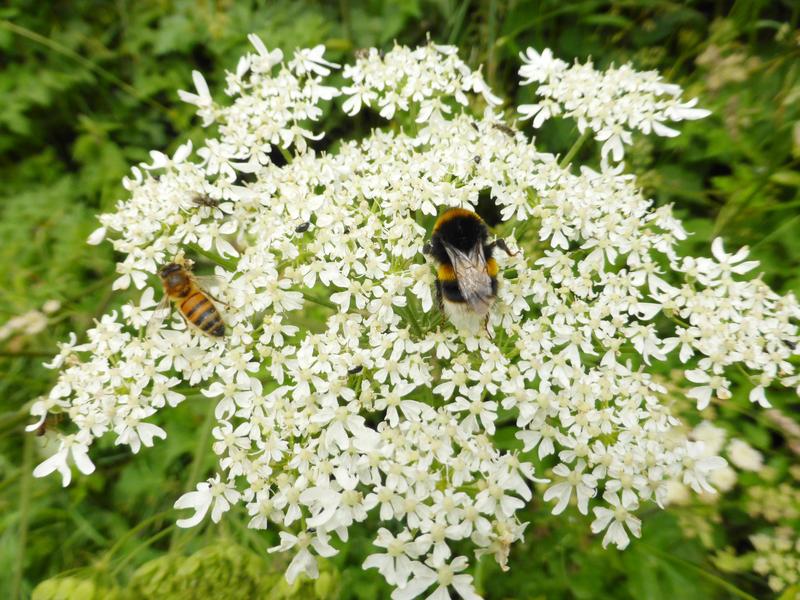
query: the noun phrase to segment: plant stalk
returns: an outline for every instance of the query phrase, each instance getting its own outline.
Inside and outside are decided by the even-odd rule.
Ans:
[[[12,579],[11,596],[14,600],[23,598],[22,588],[28,533],[33,462],[33,446],[34,442],[32,434],[24,435],[22,474],[19,502],[18,535],[17,553],[15,558]]]
[[[209,439],[215,416],[216,403],[209,400],[209,407],[203,424],[200,431],[191,466],[185,487],[186,491],[191,491],[196,484],[201,470],[205,452],[207,452]],[[181,530],[176,527],[172,532],[169,545],[170,551],[176,546]]]
[[[588,127],[579,138],[575,142],[558,165],[562,168],[567,168],[577,153],[581,148],[592,133]]]

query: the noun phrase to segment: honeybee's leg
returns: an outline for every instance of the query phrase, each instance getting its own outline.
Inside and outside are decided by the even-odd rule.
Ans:
[[[222,289],[225,283],[223,279],[215,275],[209,276],[193,276],[195,282],[202,292],[209,298],[213,300],[217,303],[229,309],[229,305],[212,295],[209,291],[210,289],[215,288]]]
[[[206,291],[203,292],[210,298],[226,308],[230,308],[230,305],[224,302],[213,296],[213,295]]]

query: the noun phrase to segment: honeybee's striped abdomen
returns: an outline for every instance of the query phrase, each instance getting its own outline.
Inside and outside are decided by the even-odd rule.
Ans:
[[[196,291],[180,303],[180,310],[188,320],[192,320],[195,315],[201,310],[207,307],[210,303],[203,293],[198,291]]]
[[[221,337],[225,335],[225,326],[218,311],[217,311],[215,316],[211,319],[204,323],[202,328],[204,332],[216,337]]]
[[[219,312],[211,301],[207,298],[205,294],[199,291],[196,291],[183,301],[182,301],[179,308],[186,320],[206,333],[216,336],[222,336],[225,332],[225,327]]]

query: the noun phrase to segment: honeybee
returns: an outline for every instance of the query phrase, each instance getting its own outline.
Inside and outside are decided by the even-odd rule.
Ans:
[[[185,321],[206,334],[215,337],[221,337],[225,335],[225,326],[221,314],[209,297],[208,293],[201,288],[198,277],[194,276],[188,262],[179,257],[160,269],[159,274],[164,290],[164,296],[158,306],[148,326],[148,331],[152,333],[158,327],[170,311],[170,303],[174,304]]]
[[[498,247],[510,256],[514,255],[502,238],[489,243],[489,230],[482,218],[472,210],[453,208],[447,210],[439,216],[434,225],[430,240],[422,250],[431,256],[437,264],[436,290],[440,305],[446,315],[459,328],[474,329],[477,322],[483,319],[488,326],[488,313],[497,296],[498,284],[498,266],[493,256],[494,247]]]

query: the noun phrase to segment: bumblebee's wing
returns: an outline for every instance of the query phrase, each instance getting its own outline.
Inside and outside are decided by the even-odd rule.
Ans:
[[[146,331],[148,336],[154,335],[160,328],[164,320],[171,311],[171,303],[169,297],[165,293],[161,300],[156,307],[153,314],[148,322]]]
[[[483,248],[480,241],[467,253],[445,242],[444,247],[453,265],[459,289],[462,295],[473,310],[481,314],[486,313],[491,305],[492,295],[492,288],[491,279],[488,274]]]

